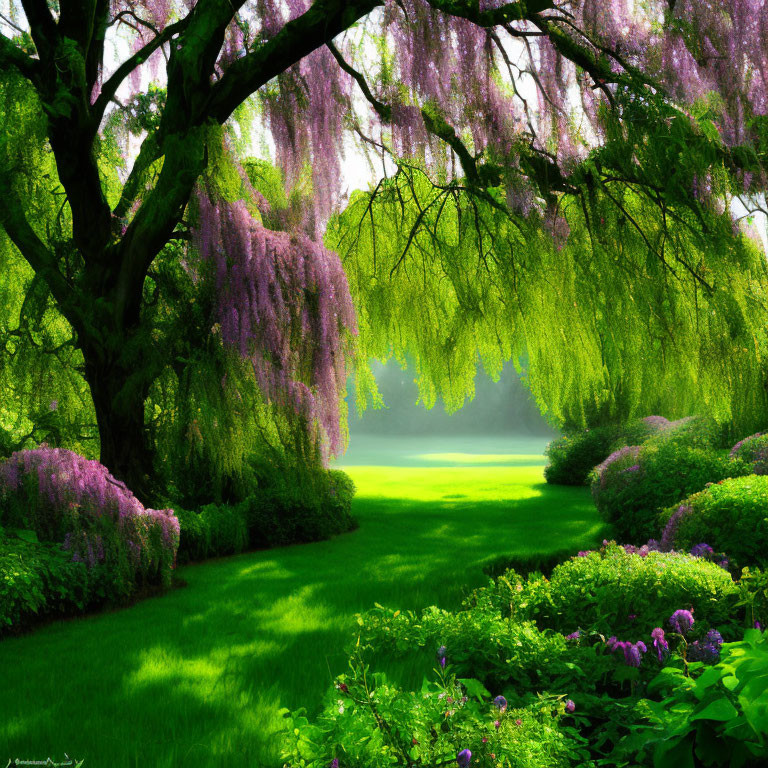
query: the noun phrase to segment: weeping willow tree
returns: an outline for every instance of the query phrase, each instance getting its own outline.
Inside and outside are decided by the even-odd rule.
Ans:
[[[453,410],[473,395],[478,365],[495,379],[508,359],[523,373],[541,410],[554,425],[568,430],[657,413],[675,417],[704,413],[730,425],[739,434],[765,426],[767,420],[768,270],[759,237],[735,223],[728,203],[741,186],[716,159],[722,145],[703,111],[694,123],[660,106],[650,132],[647,103],[642,128],[634,128],[630,103],[620,127],[605,113],[607,142],[566,178],[555,178],[538,208],[522,174],[507,174],[506,185],[489,188],[483,197],[472,193],[463,181],[438,181],[423,160],[400,161],[394,174],[367,193],[359,192],[328,230],[329,246],[341,252],[358,312],[363,354],[415,366],[422,403],[430,408],[439,397]],[[708,178],[706,194],[692,194],[697,178]]]
[[[754,248],[731,228],[731,197],[738,192],[757,205],[767,186],[768,38],[764,0],[700,3],[693,0],[527,0],[0,0],[0,258],[16,270],[2,328],[6,395],[0,418],[18,441],[28,434],[51,394],[34,370],[71,380],[60,400],[86,437],[96,423],[101,460],[141,496],[170,461],[156,451],[174,433],[195,447],[182,451],[199,475],[245,454],[238,447],[264,433],[279,454],[301,430],[318,460],[343,446],[343,383],[352,354],[415,354],[427,403],[439,394],[455,407],[472,390],[471,371],[479,360],[495,373],[505,357],[524,361],[532,389],[554,420],[565,425],[619,417],[646,408],[674,413],[694,406],[746,424],[763,409],[762,264]],[[345,256],[362,312],[360,340],[339,260],[322,245],[325,225],[343,198],[342,158],[350,137],[372,154],[372,173],[398,166],[369,199],[358,197],[328,235]],[[241,128],[254,118],[262,130],[265,153],[277,164],[286,198],[305,187],[310,205],[274,207],[247,172]],[[416,300],[426,319],[414,318]]]

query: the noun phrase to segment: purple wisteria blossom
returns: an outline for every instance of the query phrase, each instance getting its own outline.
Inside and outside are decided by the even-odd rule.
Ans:
[[[456,760],[459,768],[466,768],[471,764],[472,752],[468,749],[462,749],[458,754]]]

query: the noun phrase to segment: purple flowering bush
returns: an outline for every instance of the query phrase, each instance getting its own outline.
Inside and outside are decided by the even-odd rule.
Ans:
[[[680,501],[690,494],[703,489],[707,483],[750,474],[751,465],[739,458],[732,459],[710,448],[691,446],[666,436],[664,439],[651,441],[642,446],[626,447],[615,452],[592,472],[592,494],[601,516],[612,526],[616,536],[623,541],[641,542],[660,535],[658,515],[661,510]]]
[[[751,475],[744,477],[724,480],[686,498],[681,505],[666,509],[659,517],[664,527],[667,544],[677,549],[690,548],[704,542],[718,551],[726,552],[739,566],[764,565],[768,563],[768,476]]]
[[[179,522],[171,510],[146,509],[123,483],[112,477],[104,466],[67,450],[42,447],[15,453],[0,464],[0,525],[9,529],[33,531],[40,540],[60,544],[74,562],[84,562],[91,571],[99,573],[104,593],[110,599],[124,598],[143,585],[154,584],[169,585],[179,540]]]
[[[751,464],[753,473],[759,475],[768,475],[768,433],[758,433],[742,439],[733,446],[729,454],[731,458],[739,458]]]

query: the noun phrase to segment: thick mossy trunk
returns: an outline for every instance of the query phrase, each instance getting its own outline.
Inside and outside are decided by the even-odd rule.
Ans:
[[[144,419],[144,405],[148,393],[149,381],[141,360],[132,361],[124,352],[118,356],[104,354],[103,348],[96,350],[84,347],[85,373],[92,395],[100,437],[100,460],[114,476],[123,481],[142,503],[151,505],[157,490],[153,481],[153,447],[148,437]]]

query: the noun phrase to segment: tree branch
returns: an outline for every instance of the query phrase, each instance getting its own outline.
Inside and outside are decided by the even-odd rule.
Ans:
[[[288,69],[307,55],[328,42],[372,11],[377,6],[383,5],[383,0],[318,0],[303,14],[285,25],[275,36],[229,66],[219,82],[212,87],[209,100],[204,109],[204,113],[195,119],[200,120],[209,115],[220,123],[225,122],[237,106],[270,80]]]
[[[186,27],[190,16],[188,16],[178,22],[167,27],[151,41],[144,46],[132,56],[120,65],[110,78],[104,84],[99,95],[94,104],[92,110],[93,131],[97,130],[107,106],[114,96],[124,79],[138,66],[148,59],[152,53]]]
[[[38,79],[40,62],[30,57],[16,45],[7,37],[0,33],[0,72],[5,71],[11,67],[15,68],[25,77],[36,84]]]

